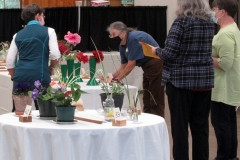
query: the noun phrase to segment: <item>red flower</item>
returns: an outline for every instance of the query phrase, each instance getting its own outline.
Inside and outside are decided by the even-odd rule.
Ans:
[[[76,57],[79,62],[83,62],[84,64],[88,62],[88,56],[83,54],[82,52],[78,52],[76,55]]]
[[[63,55],[69,55],[70,51],[71,50],[67,47],[69,46],[65,46],[67,45],[62,42],[59,42],[58,46],[59,46],[60,53]]]
[[[93,54],[96,59],[96,62],[99,63],[100,63],[100,61],[103,61],[104,57],[102,52],[98,50],[96,50],[92,51]],[[100,59],[101,59],[102,60],[100,60]]]
[[[72,92],[70,91],[68,91],[64,93],[64,97],[66,97],[72,94]]]

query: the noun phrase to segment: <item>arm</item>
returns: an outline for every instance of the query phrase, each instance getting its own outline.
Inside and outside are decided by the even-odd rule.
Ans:
[[[171,60],[175,59],[179,52],[181,45],[182,41],[183,27],[184,20],[180,19],[177,18],[172,25],[170,29],[169,33],[165,42],[165,48],[161,49],[162,48],[154,47],[155,48],[151,51],[154,53],[159,56],[162,60],[167,60],[171,61]]]
[[[18,50],[17,46],[16,45],[15,41],[16,33],[13,37],[13,39],[11,43],[10,48],[9,48],[7,57],[6,62],[6,66],[11,77],[11,80],[14,76],[15,66],[15,61],[17,56]]]
[[[50,59],[53,60],[58,60],[60,57],[61,56],[60,53],[58,45],[57,37],[55,32],[54,29],[50,28],[48,28],[49,40]]]
[[[233,64],[235,51],[234,52],[235,44],[235,40],[234,36],[232,32],[225,32],[227,33],[222,33],[219,38],[218,44],[216,50],[218,54],[218,57],[213,57],[214,63],[214,67],[219,68],[226,71],[231,68]]]
[[[113,78],[117,78],[118,76],[119,74],[120,76],[121,71],[124,69],[127,64],[127,63],[123,64],[122,64],[118,70],[112,74],[113,76]]]
[[[217,62],[218,58],[216,57],[212,57],[214,65],[215,68],[222,69],[218,64],[218,60]]]
[[[58,60],[51,60],[51,63],[49,69],[50,75],[54,75],[54,69],[58,64]]]
[[[118,71],[121,71],[117,73],[119,73],[116,78],[119,80],[121,80],[127,76],[134,68],[136,65],[136,60],[129,60],[127,64],[124,64],[124,65],[123,69],[121,65],[120,69],[122,69]]]

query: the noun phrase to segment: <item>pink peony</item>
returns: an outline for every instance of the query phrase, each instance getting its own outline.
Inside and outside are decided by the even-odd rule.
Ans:
[[[64,38],[67,42],[67,43],[71,44],[75,46],[80,43],[81,39],[81,37],[76,33],[74,33],[74,34],[69,31],[68,30],[67,35],[64,36]]]

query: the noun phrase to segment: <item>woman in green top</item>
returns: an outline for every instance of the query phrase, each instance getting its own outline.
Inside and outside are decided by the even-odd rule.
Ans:
[[[214,128],[217,140],[218,147],[217,154],[215,160],[238,160],[237,155],[237,148],[238,144],[237,135],[237,127],[236,112],[237,106],[240,106],[240,84],[239,86],[240,78],[240,33],[238,28],[234,20],[234,16],[238,9],[238,4],[237,0],[214,0],[213,5],[213,21],[219,25],[220,25],[220,29],[218,33],[214,36],[212,44],[212,56],[214,63],[214,88],[212,89],[211,108],[211,118],[212,124]]]

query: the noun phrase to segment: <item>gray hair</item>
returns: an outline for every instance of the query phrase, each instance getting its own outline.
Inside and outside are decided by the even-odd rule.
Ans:
[[[118,21],[111,23],[109,27],[108,26],[107,31],[112,30],[110,29],[115,29],[121,32],[128,31],[128,29],[126,25],[122,22]]]
[[[212,11],[211,10],[208,2],[206,1],[208,0],[178,0],[178,7],[179,7],[176,12],[176,15],[180,17],[181,16],[191,17],[192,16],[201,19],[206,20],[210,20],[212,15]]]

